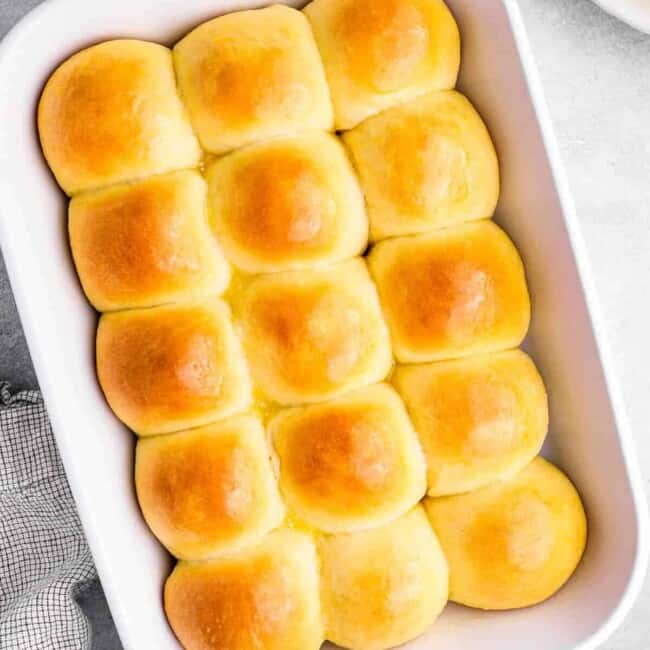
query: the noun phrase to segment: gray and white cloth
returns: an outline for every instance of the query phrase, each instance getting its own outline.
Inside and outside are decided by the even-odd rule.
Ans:
[[[37,391],[24,391],[11,396],[8,384],[0,382],[0,648],[8,650],[85,650],[90,649],[91,635],[90,624],[74,599],[96,574],[54,440],[42,398]]]

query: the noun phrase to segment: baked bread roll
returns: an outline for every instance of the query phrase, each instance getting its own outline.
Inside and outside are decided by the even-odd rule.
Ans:
[[[290,409],[281,412],[269,423],[269,431],[279,458],[280,468],[280,486],[287,504],[305,523],[327,532],[348,532],[385,524],[410,510],[423,496],[426,488],[425,467],[423,455],[401,399],[394,390],[384,383],[360,390],[328,403]]]
[[[451,89],[455,86],[460,63],[460,40],[457,26],[453,17],[442,0],[314,0],[304,10],[312,25],[324,63],[334,103],[337,129],[349,129],[368,117],[392,106],[409,100],[431,90]]]
[[[445,606],[448,596],[448,573],[447,564],[436,536],[429,524],[421,505],[397,520],[380,528],[354,533],[322,538],[319,544],[319,553],[321,561],[321,591],[327,638],[341,647],[364,650],[382,650],[405,643],[425,631],[435,620]]]
[[[502,482],[462,495],[426,500],[426,508],[434,529],[438,535],[450,567],[450,597],[453,601],[476,608],[495,610],[518,608],[537,604],[554,594],[570,577],[580,560],[586,543],[586,518],[579,495],[564,474],[539,456],[520,473]]]
[[[415,363],[463,357],[517,347],[526,335],[530,318],[530,305],[523,265],[516,249],[505,233],[491,221],[483,221],[411,237],[398,238],[381,242],[374,248],[369,257],[370,270],[376,280],[385,315],[392,334],[394,352],[399,362]]]
[[[201,563],[179,562],[165,584],[164,595],[164,607],[172,629],[186,650],[318,650],[324,639],[319,600],[318,563],[314,543],[308,535],[293,530],[281,529],[268,535],[260,545],[240,553]]]
[[[339,261],[360,254],[367,245],[368,227],[364,201],[355,174],[344,150],[338,139],[329,134],[313,133],[286,139],[279,139],[240,150],[216,161],[209,171],[211,221],[216,234],[232,263],[244,271],[256,273],[295,269]]]
[[[257,418],[250,416],[239,416],[225,421],[177,434],[140,439],[136,447],[135,480],[138,499],[145,519],[157,538],[178,558],[188,560],[204,560],[221,554],[232,553],[259,542],[266,533],[280,525],[284,517],[284,509],[273,474],[264,428]]]
[[[367,120],[343,136],[358,170],[367,202],[373,241],[393,236],[423,232],[464,222],[491,217],[496,207],[499,195],[499,170],[497,157],[489,134],[481,118],[467,99],[455,90],[429,93],[407,104],[398,106]]]
[[[388,332],[382,316],[376,291],[363,261],[358,258],[326,268],[280,273],[255,278],[245,290],[238,310],[247,354],[253,378],[267,398],[285,405],[321,401],[335,397],[349,391],[384,379],[393,365]]]
[[[399,366],[396,370],[393,380],[409,411],[426,455],[429,496],[439,496],[467,492],[512,475],[528,465],[541,449],[548,427],[548,405],[544,384],[531,359],[519,349],[495,354],[423,365]]]
[[[251,387],[246,364],[239,341],[234,332],[227,306],[215,297],[206,302],[174,305],[148,309],[103,314],[98,325],[96,352],[98,378],[107,400],[115,414],[136,433],[143,436],[178,431],[210,423],[222,419],[246,408],[251,402]]]
[[[206,206],[206,185],[199,173],[192,171],[179,171],[128,184],[119,185],[78,195],[70,201],[68,223],[72,253],[78,274],[88,299],[97,310],[105,311],[152,306],[183,300],[195,299],[203,295],[221,293],[228,285],[230,274],[224,257],[209,229]]]
[[[41,97],[38,109],[38,126],[42,148],[49,165],[63,190],[69,194],[179,169],[193,167],[201,161],[201,151],[177,92],[170,50],[158,44],[134,40],[115,40],[102,43],[80,51],[63,63],[49,78]]]
[[[333,125],[333,112],[323,68],[308,20],[298,11],[281,4],[262,9],[237,12],[221,16],[200,25],[174,47],[174,58],[179,87],[199,139],[206,150],[218,154],[274,136],[289,135],[312,129],[330,130]]]

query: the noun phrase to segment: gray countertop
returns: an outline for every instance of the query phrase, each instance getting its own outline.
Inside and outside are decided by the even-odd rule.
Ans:
[[[641,35],[602,12],[587,0],[519,0],[537,61],[594,270],[597,288],[614,354],[615,368],[619,375],[648,491],[650,472],[650,441],[647,430],[650,419],[650,336],[650,309],[647,304],[650,282],[650,36]],[[0,379],[8,379],[18,389],[37,385],[3,265],[0,256]],[[622,628],[602,647],[607,650],[643,650],[650,645],[650,585],[648,581],[640,598]],[[92,620],[95,650],[120,649],[99,584],[94,584],[79,599]],[[40,0],[0,0],[0,35]]]

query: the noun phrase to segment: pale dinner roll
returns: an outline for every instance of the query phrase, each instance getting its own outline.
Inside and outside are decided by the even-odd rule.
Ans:
[[[176,434],[140,439],[136,447],[135,478],[137,495],[145,520],[158,539],[178,558],[188,560],[202,560],[226,553],[231,553],[261,541],[263,536],[282,522],[284,511],[269,458],[269,450],[263,426],[257,418],[250,416],[238,416],[222,422]]]
[[[228,265],[209,228],[206,206],[206,185],[199,173],[194,171],[179,171],[128,184],[119,185],[78,195],[70,201],[68,225],[72,252],[78,274],[88,299],[98,311],[105,311],[158,305],[222,292],[228,284],[230,275]]]
[[[314,0],[304,10],[312,25],[325,66],[334,104],[337,129],[349,129],[368,117],[397,104],[414,98],[428,91],[454,88],[456,82],[460,61],[460,38],[455,20],[442,0]]]
[[[38,126],[43,152],[61,187],[69,194],[183,168],[195,167],[201,160],[201,151],[177,92],[170,49],[157,44],[134,40],[116,40],[105,42],[80,51],[63,63],[49,78],[41,97],[38,109]]]
[[[350,151],[360,176],[368,207],[372,240],[393,236],[423,232],[464,222],[491,217],[496,207],[499,195],[499,168],[496,153],[489,134],[481,118],[466,98],[456,91],[443,91],[431,93],[369,119],[344,135],[344,140]]]
[[[369,257],[370,269],[377,283],[382,304],[392,335],[394,352],[399,362],[427,362],[467,356],[517,347],[526,335],[530,319],[530,303],[522,261],[512,242],[500,228],[490,221],[481,221],[421,235],[387,240],[376,245]]]
[[[217,160],[207,173],[210,190],[211,221],[215,232],[231,262],[244,271],[258,273],[295,269],[339,261],[360,254],[367,246],[368,226],[363,196],[351,164],[339,140],[330,134],[313,133],[285,139],[278,139],[243,149]]]
[[[274,136],[287,135],[311,129],[330,130],[333,126],[333,113],[323,67],[308,21],[299,11],[282,5],[275,5],[264,9],[236,12],[221,16],[200,25],[174,47],[174,60],[180,91],[188,108],[193,125],[204,149],[218,154]]]
[[[420,505],[401,518],[383,527],[355,533],[322,538],[319,544],[323,606],[327,638],[341,647],[357,650],[381,650],[402,644],[418,636],[432,624],[445,606],[448,596],[448,567],[438,541]]]
[[[268,535],[260,545],[237,554],[202,563],[179,562],[166,582],[164,590],[164,606],[171,627],[186,650],[319,650],[324,638],[319,599],[318,561],[314,544],[310,536],[293,530],[281,529]]]
[[[238,338],[234,332],[227,306],[216,297],[201,303],[180,304],[147,309],[110,313],[102,316],[98,327],[96,349],[98,378],[109,405],[118,417],[139,435],[150,435],[182,430],[210,423],[222,419],[246,408],[251,400],[251,388],[247,368]]]
[[[424,495],[426,488],[425,463],[418,441],[403,404],[396,392],[385,384],[378,384],[354,392],[331,402],[281,411],[269,424],[269,431],[279,458],[281,490],[288,506],[306,523],[326,532],[348,532],[385,524],[411,509]]]
[[[357,258],[328,268],[279,273],[255,278],[241,296],[238,312],[242,327],[245,345],[253,378],[267,398],[282,404],[296,404],[327,400],[356,388],[384,379],[393,365],[388,332],[382,316],[376,291],[363,260]]]
[[[482,355],[459,360],[398,367],[392,379],[406,404],[423,447],[427,462],[428,492],[432,497],[466,492],[508,477],[525,467],[540,452],[548,427],[548,405],[544,384],[532,360],[518,349],[489,355]]]
[[[571,576],[580,560],[585,547],[587,530],[585,513],[578,493],[564,474],[539,456],[518,474],[504,481],[466,494],[426,500],[426,509],[449,563],[450,573],[450,599],[461,604],[482,609],[497,610],[525,607],[539,603],[554,594]]]

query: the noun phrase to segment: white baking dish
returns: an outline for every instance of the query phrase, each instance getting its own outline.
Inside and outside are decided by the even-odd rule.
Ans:
[[[552,422],[547,454],[568,472],[582,493],[589,515],[590,535],[587,553],[575,576],[558,595],[535,609],[488,614],[451,605],[427,636],[407,646],[413,649],[476,650],[557,650],[595,648],[618,626],[640,589],[647,563],[646,507],[621,402],[610,373],[584,251],[517,6],[508,0],[447,0],[461,26],[464,48],[461,88],[471,97],[488,123],[500,154],[504,190],[496,218],[515,240],[525,260],[533,301],[533,324],[527,343],[541,369],[550,393]],[[65,202],[42,159],[35,131],[35,107],[42,85],[56,64],[73,52],[96,41],[125,36],[172,43],[194,25],[218,13],[252,5],[244,0],[115,0],[99,3],[82,0],[49,0],[27,17],[0,46],[0,242],[34,363],[78,508],[120,636],[127,649],[162,650],[178,647],[162,613],[161,586],[172,562],[148,531],[140,515],[133,491],[133,439],[107,408],[96,381],[93,360],[96,317],[83,296],[68,254],[65,221]]]

